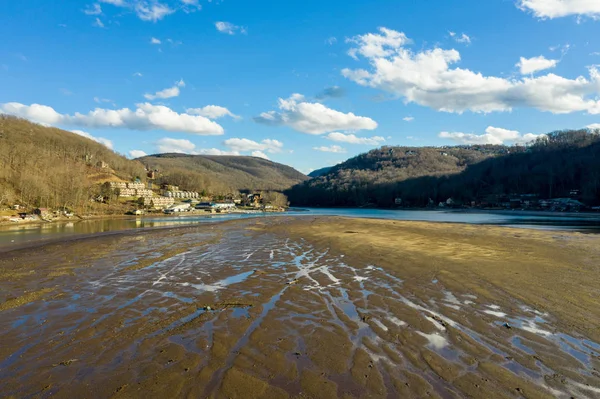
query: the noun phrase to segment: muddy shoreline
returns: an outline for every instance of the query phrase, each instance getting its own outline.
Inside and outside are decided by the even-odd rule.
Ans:
[[[600,393],[600,292],[600,236],[558,231],[537,231],[485,226],[320,217],[229,220],[213,224],[112,232],[93,237],[87,236],[0,253],[0,392],[7,397],[212,397],[216,398],[287,397],[499,397],[504,398],[597,397]]]

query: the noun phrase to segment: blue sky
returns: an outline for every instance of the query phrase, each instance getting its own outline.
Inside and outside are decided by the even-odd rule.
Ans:
[[[600,73],[594,65],[600,64],[600,2],[589,0],[440,0],[299,1],[189,0],[27,0],[0,3],[0,36],[7,39],[0,46],[0,111],[87,135],[129,156],[169,151],[216,154],[225,153],[261,156],[307,171],[336,163],[380,145],[449,145],[467,143],[512,143],[526,141],[553,130],[593,126],[600,123]]]

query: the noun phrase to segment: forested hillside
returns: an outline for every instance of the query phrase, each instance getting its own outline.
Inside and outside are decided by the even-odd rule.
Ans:
[[[169,154],[160,154],[138,158],[150,170],[158,170],[159,182],[166,182],[194,191],[215,194],[225,194],[232,193],[242,190],[270,190],[281,191],[289,188],[307,179],[308,177],[288,166],[276,163],[260,158],[244,156],[220,156]]]
[[[312,206],[357,206],[370,205],[386,207],[393,206],[395,198],[401,198],[405,206],[424,206],[451,198],[459,202],[477,201],[494,196],[517,194],[535,194],[545,198],[568,196],[571,190],[579,190],[584,201],[591,206],[600,202],[600,137],[597,133],[586,130],[554,132],[527,147],[519,146],[465,146],[436,148],[384,147],[353,158],[335,167],[327,174],[296,186],[286,192],[293,205]]]
[[[46,127],[12,117],[0,115],[0,206],[10,203],[19,203],[23,205],[54,208],[63,207],[83,211],[91,206],[90,199],[99,189],[97,182],[122,179],[128,181],[136,177],[145,178],[144,166],[140,162],[130,160],[114,152],[103,145],[85,137],[59,129]],[[97,166],[104,161],[104,168]]]
[[[322,176],[328,173],[333,167],[325,167],[313,171],[308,174],[308,176],[312,178]]]

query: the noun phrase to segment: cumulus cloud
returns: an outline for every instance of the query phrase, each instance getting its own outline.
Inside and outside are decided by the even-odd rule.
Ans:
[[[224,141],[224,145],[229,148],[233,151],[238,152],[261,151],[265,151],[271,153],[278,153],[282,151],[283,147],[283,143],[277,140],[267,139],[258,142],[244,138],[232,138]]]
[[[333,145],[329,147],[325,146],[315,147],[313,147],[313,151],[314,150],[322,152],[341,153],[345,153],[346,151],[345,149],[337,145]]]
[[[135,4],[134,9],[136,14],[141,20],[146,21],[156,22],[171,14],[176,11],[172,9],[167,5],[156,2],[149,3],[144,1],[140,1]]]
[[[139,72],[136,72],[132,75],[135,77],[142,77],[143,75],[143,74]]]
[[[166,99],[176,97],[180,95],[180,88],[185,87],[185,83],[183,79],[175,83],[175,85],[169,88],[159,91],[154,94],[144,94],[144,97],[149,100],[160,99]]]
[[[268,160],[269,160],[269,158],[264,152],[260,151],[253,151],[251,155],[255,157],[262,158]]]
[[[195,152],[195,154],[206,155],[229,156],[237,156],[241,155],[237,152],[233,151],[226,151],[214,148],[210,148],[212,149],[201,149]]]
[[[159,39],[152,37],[150,41],[151,44],[156,45],[160,45],[162,43],[160,39]]]
[[[507,142],[523,144],[533,141],[543,135],[537,135],[529,133],[522,135],[517,131],[489,126],[485,131],[485,134],[476,134],[457,132],[441,132],[438,137],[452,140],[462,144],[488,144],[501,145],[507,143]]]
[[[101,137],[97,137],[93,136],[89,133],[81,130],[72,130],[71,132],[76,134],[87,138],[99,143],[112,150],[113,148],[113,144],[111,140]]]
[[[325,136],[327,139],[338,142],[342,142],[351,144],[372,145],[378,145],[386,140],[384,138],[379,136],[367,137],[358,137],[353,134],[347,134],[336,132],[332,132]]]
[[[414,119],[414,117],[410,116],[406,116],[408,117],[404,117],[403,120],[407,122],[412,122]]]
[[[300,132],[316,135],[339,130],[373,130],[377,128],[377,123],[370,118],[366,117],[358,116],[352,113],[345,113],[331,109],[319,103],[312,103],[304,101],[304,96],[297,94],[293,94],[290,98],[286,99],[279,98],[279,107],[280,111],[273,111],[262,113],[259,117],[254,118],[257,123],[274,126],[288,126]]]
[[[156,146],[159,152],[164,153],[190,153],[194,151],[196,147],[191,141],[184,139],[162,138],[156,142]]]
[[[98,18],[96,18],[94,24],[93,22],[93,26],[99,27],[100,28],[104,28],[105,26],[103,22]]]
[[[231,35],[235,35],[237,33],[247,34],[247,28],[242,26],[238,26],[231,23],[229,22],[219,21],[214,24],[216,28],[219,32]]]
[[[479,112],[509,111],[516,107],[528,107],[559,114],[583,111],[593,114],[600,114],[600,100],[596,99],[600,88],[600,73],[596,65],[589,68],[589,78],[581,77],[569,79],[553,74],[536,77],[524,77],[520,79],[509,79],[492,76],[488,76],[466,69],[450,67],[461,60],[459,51],[437,48],[415,52],[405,47],[410,41],[404,34],[381,27],[378,34],[369,33],[349,40],[357,46],[349,51],[351,55],[364,57],[370,62],[370,69],[343,69],[342,75],[360,85],[375,88],[394,94],[408,103],[416,103],[440,111],[461,113],[466,111]]]
[[[551,19],[569,16],[586,16],[596,19],[600,18],[600,2],[593,0],[519,0],[517,4],[521,10],[532,12],[537,18],[547,18]]]
[[[585,127],[592,130],[600,130],[600,123],[594,123],[596,124],[591,124]]]
[[[194,155],[215,155],[222,156],[224,155],[237,156],[241,155],[236,151],[226,151],[215,148],[205,149],[198,149],[195,144],[188,140],[184,139],[162,138],[155,143],[157,150],[162,153],[180,153]]]
[[[334,86],[326,88],[316,96],[317,99],[336,98],[340,98],[345,96],[346,94],[346,90],[341,87],[337,86]]]
[[[524,75],[528,75],[540,71],[553,68],[558,64],[558,60],[547,59],[543,56],[539,56],[527,59],[521,56],[519,63],[515,65],[520,68],[520,73]]]
[[[76,113],[72,115],[58,113],[52,107],[36,104],[28,105],[13,103],[0,104],[0,112],[24,118],[39,123],[51,125],[79,126],[93,128],[118,128],[143,131],[152,130],[162,130],[174,132],[182,132],[200,135],[224,135],[224,129],[219,124],[202,116],[178,113],[167,107],[145,103],[137,104],[136,109],[125,108],[114,110],[97,108],[86,114]]]
[[[327,39],[326,40],[325,42],[330,45],[333,45],[337,43],[337,41],[338,41],[336,37],[332,36]]]
[[[471,42],[471,38],[467,35],[464,33],[463,33],[459,35],[457,33],[450,31],[449,34],[456,42],[466,44],[470,44]]]
[[[190,114],[199,115],[212,119],[218,119],[227,116],[229,116],[235,119],[239,119],[240,117],[234,114],[226,108],[224,107],[213,105],[209,105],[202,108],[189,108],[185,111]]]
[[[129,154],[130,158],[138,158],[143,157],[148,155],[143,151],[141,150],[130,150],[128,154]]]

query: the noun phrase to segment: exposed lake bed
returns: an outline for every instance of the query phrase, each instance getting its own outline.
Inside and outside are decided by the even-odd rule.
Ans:
[[[600,236],[568,232],[519,230],[501,227],[320,217],[294,218],[280,217],[234,221],[174,229],[137,231],[6,252],[0,258],[0,391],[17,396],[82,397],[93,391],[96,397],[299,397],[394,397],[417,396],[446,397],[597,397],[600,393],[600,272]]]

